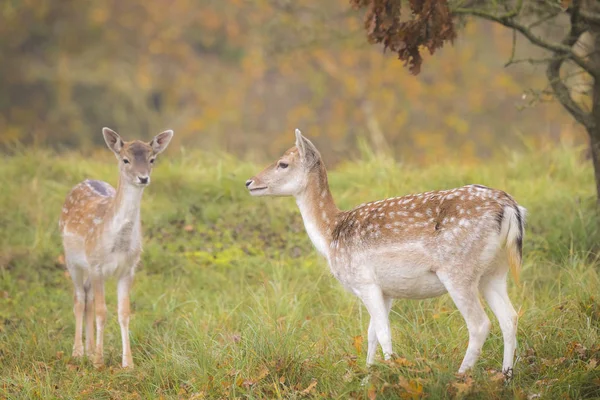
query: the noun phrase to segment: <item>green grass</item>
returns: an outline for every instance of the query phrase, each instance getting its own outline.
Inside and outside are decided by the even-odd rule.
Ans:
[[[529,210],[521,285],[510,284],[510,295],[520,315],[515,379],[504,386],[495,373],[502,365],[502,337],[497,323],[491,314],[494,327],[472,376],[458,379],[455,375],[466,349],[468,333],[462,318],[447,296],[423,301],[396,301],[391,315],[394,350],[401,358],[392,363],[381,363],[370,371],[365,368],[366,336],[368,316],[361,303],[338,284],[311,246],[292,198],[252,198],[246,193],[243,182],[262,168],[228,156],[174,151],[160,160],[143,200],[144,252],[132,293],[131,339],[135,370],[120,370],[120,341],[114,281],[107,288],[109,315],[105,336],[105,369],[95,371],[90,362],[70,359],[73,338],[72,285],[59,258],[62,251],[56,225],[62,202],[71,187],[88,176],[116,184],[116,165],[109,152],[97,160],[31,149],[2,159],[0,177],[0,398],[307,398],[418,398],[420,393],[431,399],[451,397],[483,398],[600,398],[600,283],[597,228],[591,168],[576,149],[562,148],[533,154],[509,155],[492,163],[470,167],[445,163],[420,169],[366,156],[364,161],[343,164],[329,174],[333,193],[340,207],[347,208],[364,201],[476,182],[508,191]]]

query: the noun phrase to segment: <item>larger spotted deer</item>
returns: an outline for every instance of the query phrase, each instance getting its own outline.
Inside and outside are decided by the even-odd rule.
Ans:
[[[84,315],[86,331],[85,354],[93,357],[93,362],[96,367],[103,365],[103,337],[106,315],[104,285],[107,278],[114,275],[117,279],[118,315],[122,339],[122,367],[133,367],[129,336],[130,302],[129,296],[136,266],[139,260],[142,247],[140,208],[143,191],[150,182],[150,176],[156,156],[167,147],[174,133],[170,130],[160,133],[148,143],[137,140],[125,143],[117,133],[107,128],[103,128],[103,135],[107,145],[117,158],[120,172],[118,185],[116,191],[110,184],[96,180],[86,180],[74,187],[68,195],[62,209],[59,226],[63,242],[66,264],[74,285],[75,338],[72,356],[81,357],[84,353],[82,338]],[[97,333],[94,349],[94,313]]]
[[[507,274],[510,269],[517,280],[522,260],[522,245],[526,210],[505,192],[478,185],[469,185],[458,188],[403,196],[363,204],[349,211],[341,211],[336,207],[329,188],[326,169],[317,148],[296,129],[296,145],[288,150],[274,163],[245,183],[252,196],[294,196],[309,236],[316,249],[327,259],[331,271],[344,287],[361,299],[371,316],[368,331],[367,365],[374,363],[378,342],[387,360],[392,353],[389,313],[394,298],[420,299],[436,297],[448,292],[467,323],[469,343],[458,373],[464,373],[476,364],[491,325],[479,298],[480,291],[499,321],[504,340],[503,372],[507,377],[511,376],[516,345],[517,315],[507,294]]]

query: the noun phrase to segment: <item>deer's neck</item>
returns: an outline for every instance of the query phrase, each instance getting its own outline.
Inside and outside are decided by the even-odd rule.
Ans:
[[[296,201],[300,210],[306,230],[312,242],[317,250],[323,255],[328,258],[331,235],[339,211],[335,204],[329,188],[326,169],[321,163],[309,175],[309,180],[306,188],[303,192],[296,196]]]
[[[116,194],[112,206],[109,211],[108,214],[112,231],[124,229],[129,226],[133,230],[134,227],[139,225],[140,219],[140,215],[141,201],[144,189],[143,187],[138,187],[124,182],[122,178],[119,181]]]

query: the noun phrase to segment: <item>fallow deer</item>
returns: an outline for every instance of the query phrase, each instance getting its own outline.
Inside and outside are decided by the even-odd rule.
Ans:
[[[499,321],[504,340],[503,373],[511,378],[516,343],[517,315],[507,294],[507,274],[510,269],[517,280],[522,260],[522,246],[526,210],[505,192],[478,185],[469,185],[449,190],[440,190],[385,199],[360,205],[349,211],[341,211],[336,207],[329,188],[326,169],[317,148],[296,129],[296,143],[274,163],[245,183],[252,196],[295,196],[307,232],[316,249],[327,259],[331,271],[344,287],[361,299],[371,316],[368,332],[367,366],[374,362],[378,342],[387,360],[392,354],[389,314],[394,298],[422,299],[436,297],[448,292],[466,322],[469,334],[469,344],[458,373],[464,373],[476,363],[491,326],[479,298],[480,291]]]
[[[66,265],[74,285],[75,340],[72,357],[81,357],[84,353],[82,338],[84,315],[86,329],[85,354],[92,357],[95,367],[103,366],[103,335],[107,311],[105,303],[104,285],[107,278],[114,275],[117,279],[118,315],[122,340],[122,367],[133,367],[129,336],[130,302],[129,297],[135,270],[142,248],[140,208],[143,191],[150,182],[150,175],[157,155],[166,149],[173,135],[171,130],[164,131],[147,143],[139,141],[124,142],[117,133],[105,127],[102,131],[106,144],[118,159],[120,175],[116,191],[110,184],[96,180],[86,180],[75,186],[68,195],[62,209],[59,224],[65,255]],[[93,349],[94,335],[94,312],[97,332],[95,349]]]

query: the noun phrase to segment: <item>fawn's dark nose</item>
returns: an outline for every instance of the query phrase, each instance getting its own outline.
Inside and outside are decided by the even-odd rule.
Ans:
[[[138,177],[139,182],[142,184],[147,184],[149,181],[149,177]]]
[[[245,184],[246,187],[248,187],[252,184],[253,180],[249,179],[251,180],[247,180]]]

